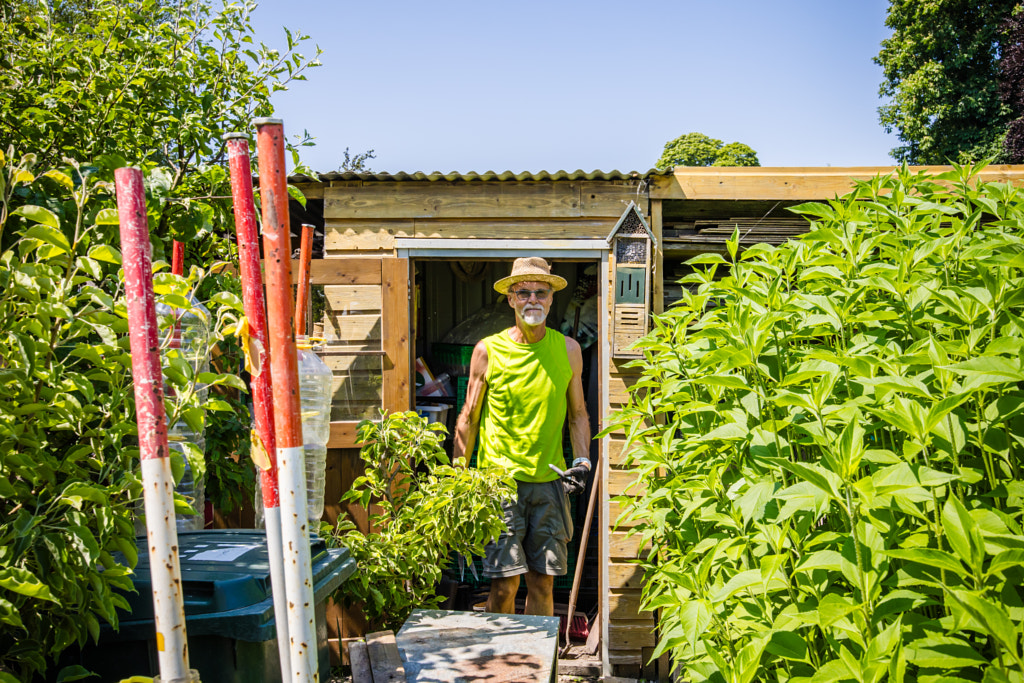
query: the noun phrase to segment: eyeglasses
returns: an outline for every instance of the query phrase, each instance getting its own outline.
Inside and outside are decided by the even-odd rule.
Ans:
[[[548,289],[530,290],[524,289],[512,291],[516,296],[519,302],[528,302],[532,294],[534,295],[538,301],[546,301],[553,290]]]

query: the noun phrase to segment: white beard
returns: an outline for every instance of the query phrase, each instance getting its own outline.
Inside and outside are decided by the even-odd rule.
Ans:
[[[531,326],[536,326],[544,323],[547,314],[541,309],[533,309],[531,310],[525,310],[522,315],[524,322]]]

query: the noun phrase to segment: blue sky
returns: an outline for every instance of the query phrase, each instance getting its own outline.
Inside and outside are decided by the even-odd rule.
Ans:
[[[898,142],[878,124],[880,69],[872,60],[888,32],[884,24],[888,0],[652,0],[632,2],[596,0],[436,1],[262,0],[253,17],[257,38],[277,48],[284,45],[282,26],[304,32],[323,50],[322,65],[273,101],[289,135],[307,129],[318,143],[303,159],[318,172],[336,171],[346,146],[353,152],[375,149],[374,172],[450,172],[592,170],[647,170],[655,164],[666,141],[688,132],[699,131],[725,142],[742,141],[755,149],[764,166],[855,166],[892,164],[889,152]]]

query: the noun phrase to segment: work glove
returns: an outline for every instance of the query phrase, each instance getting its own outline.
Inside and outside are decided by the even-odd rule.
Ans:
[[[588,479],[590,475],[590,464],[588,460],[581,458],[574,461],[574,466],[560,473],[561,482],[566,495],[576,495],[581,493],[585,490]]]

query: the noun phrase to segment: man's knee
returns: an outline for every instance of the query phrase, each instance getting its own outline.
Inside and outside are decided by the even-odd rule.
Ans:
[[[531,569],[526,575],[528,590],[533,591],[538,591],[542,593],[552,593],[553,587],[555,577],[552,575],[542,574]]]
[[[511,594],[513,597],[518,590],[520,581],[520,577],[518,576],[496,578],[492,578],[490,590],[497,597],[504,599],[508,598]]]

